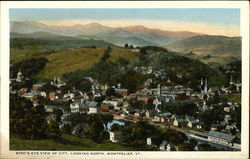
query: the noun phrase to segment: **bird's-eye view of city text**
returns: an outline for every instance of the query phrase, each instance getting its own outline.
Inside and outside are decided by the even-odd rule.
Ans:
[[[90,8],[52,9],[38,8],[21,9],[9,9],[10,44],[9,113],[10,150],[89,151],[241,151],[241,112],[243,105],[241,105],[242,62],[240,26],[240,10],[232,8],[201,8],[142,8],[138,9],[132,8],[117,9],[113,8]]]

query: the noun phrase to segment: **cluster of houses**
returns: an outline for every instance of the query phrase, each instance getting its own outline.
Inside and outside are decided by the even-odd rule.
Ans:
[[[223,90],[216,87],[208,88],[208,81],[201,79],[201,85],[200,83],[201,92],[196,92],[189,88],[181,85],[173,86],[162,86],[159,84],[156,89],[148,87],[153,83],[153,79],[148,79],[145,81],[142,89],[138,90],[134,93],[130,93],[127,88],[122,88],[120,83],[115,86],[111,86],[119,96],[114,96],[106,97],[102,102],[96,102],[94,98],[104,96],[107,89],[111,87],[106,84],[102,84],[90,77],[84,77],[92,84],[90,92],[82,92],[74,88],[73,88],[63,95],[60,89],[62,86],[67,85],[58,77],[48,84],[55,86],[58,90],[51,92],[39,91],[48,83],[39,83],[33,84],[32,88],[22,88],[19,90],[11,90],[11,93],[16,93],[19,95],[32,101],[34,106],[41,104],[37,99],[40,95],[40,97],[48,98],[49,100],[63,103],[70,102],[67,109],[63,108],[59,108],[63,111],[61,127],[62,127],[66,124],[71,124],[67,117],[78,112],[80,114],[86,114],[109,113],[113,114],[115,120],[132,120],[141,119],[157,123],[170,123],[174,126],[178,127],[182,127],[202,129],[204,122],[187,115],[181,117],[170,113],[172,112],[162,112],[159,107],[164,104],[175,104],[192,103],[196,104],[200,111],[206,111],[214,108],[207,105],[206,101],[217,93],[221,94],[228,93]],[[144,74],[155,74],[155,76],[163,78],[166,77],[166,73],[162,70],[157,71],[150,67],[135,67],[134,70]],[[128,103],[131,99],[143,102],[145,104],[151,103],[154,106],[150,109],[136,109]],[[110,140],[113,142],[122,142],[122,136],[121,132],[114,132],[110,131]],[[52,111],[59,106],[51,105],[45,105],[45,111],[50,114],[46,118],[48,122],[53,116]],[[233,111],[240,106],[236,103],[228,103],[228,106],[224,107],[224,111],[227,112]],[[176,149],[176,147],[164,141],[159,149],[164,150]],[[236,128],[237,129],[235,125],[230,125],[228,124],[231,118],[228,114],[225,117],[224,123],[229,130]],[[212,126],[209,140],[215,140],[216,138],[217,129]],[[77,127],[84,127],[84,130],[89,126],[83,123],[80,123],[74,126],[72,134],[76,134]],[[15,82],[21,82],[25,78],[19,70]],[[149,138],[146,144],[150,145],[151,142]],[[171,82],[168,78],[165,82]],[[222,133],[228,133],[226,130]]]

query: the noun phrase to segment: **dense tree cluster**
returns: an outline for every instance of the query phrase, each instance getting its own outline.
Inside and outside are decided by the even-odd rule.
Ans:
[[[10,98],[10,133],[15,133],[20,135],[21,137],[33,140],[33,139],[38,138],[40,138],[46,136],[48,131],[47,126],[47,122],[45,121],[45,117],[46,115],[44,107],[42,106],[33,107],[33,103],[29,101],[16,95],[11,95]]]
[[[15,78],[17,74],[18,71],[21,70],[23,74],[27,77],[32,78],[33,76],[34,75],[43,69],[48,61],[46,58],[31,58],[33,59],[24,60],[20,62],[14,63],[10,70],[10,73],[11,77]]]

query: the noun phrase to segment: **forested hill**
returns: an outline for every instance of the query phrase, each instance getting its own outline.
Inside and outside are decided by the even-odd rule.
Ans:
[[[192,51],[194,53],[200,55],[207,55],[222,56],[226,56],[241,57],[241,37],[233,37],[219,36],[199,35],[200,36],[196,36],[189,38],[180,40],[166,45],[165,48],[178,52],[188,53]]]
[[[209,80],[209,86],[225,86],[229,80],[225,73],[218,69],[212,68],[208,65],[198,60],[187,57],[180,54],[168,51],[164,48],[152,46],[144,47],[140,47],[140,51],[136,53],[133,49],[119,48],[112,44],[96,40],[48,40],[40,39],[18,38],[11,38],[11,62],[18,66],[18,62],[22,62],[22,70],[28,69],[23,62],[23,60],[42,57],[46,59],[47,61],[44,67],[40,67],[40,71],[35,70],[36,74],[32,74],[37,80],[52,79],[56,76],[61,76],[67,81],[78,78],[83,78],[83,76],[90,76],[97,79],[102,82],[106,82],[112,84],[122,83],[125,86],[130,87],[132,83],[136,85],[132,89],[143,83],[147,78],[156,78],[152,75],[144,75],[134,71],[134,67],[145,66],[145,67],[150,66],[155,70],[164,70],[173,85],[179,84],[186,85],[195,88],[199,84],[201,77],[207,77]],[[104,55],[106,55],[105,60],[102,61]],[[161,81],[154,79],[164,83],[167,79]]]

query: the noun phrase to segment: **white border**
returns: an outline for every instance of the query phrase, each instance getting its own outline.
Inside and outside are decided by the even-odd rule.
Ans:
[[[55,1],[51,2],[45,1],[44,2],[38,1],[37,2],[31,1],[13,1],[11,2],[1,2],[1,45],[0,43],[1,49],[1,94],[1,115],[0,113],[1,121],[0,125],[1,127],[1,158],[77,158],[127,158],[198,158],[219,158],[217,159],[226,158],[248,158],[249,146],[249,74],[249,3],[246,1],[88,1],[82,2],[76,1],[72,2],[66,1]],[[58,156],[50,155],[16,155],[14,151],[9,151],[9,132],[8,134],[9,126],[8,122],[9,116],[9,78],[9,26],[9,13],[8,15],[9,8],[241,8],[241,25],[242,47],[242,108],[242,133],[242,148],[241,152],[141,152],[142,156],[124,156],[120,155],[112,156],[107,155],[103,156],[72,156],[62,155]]]

